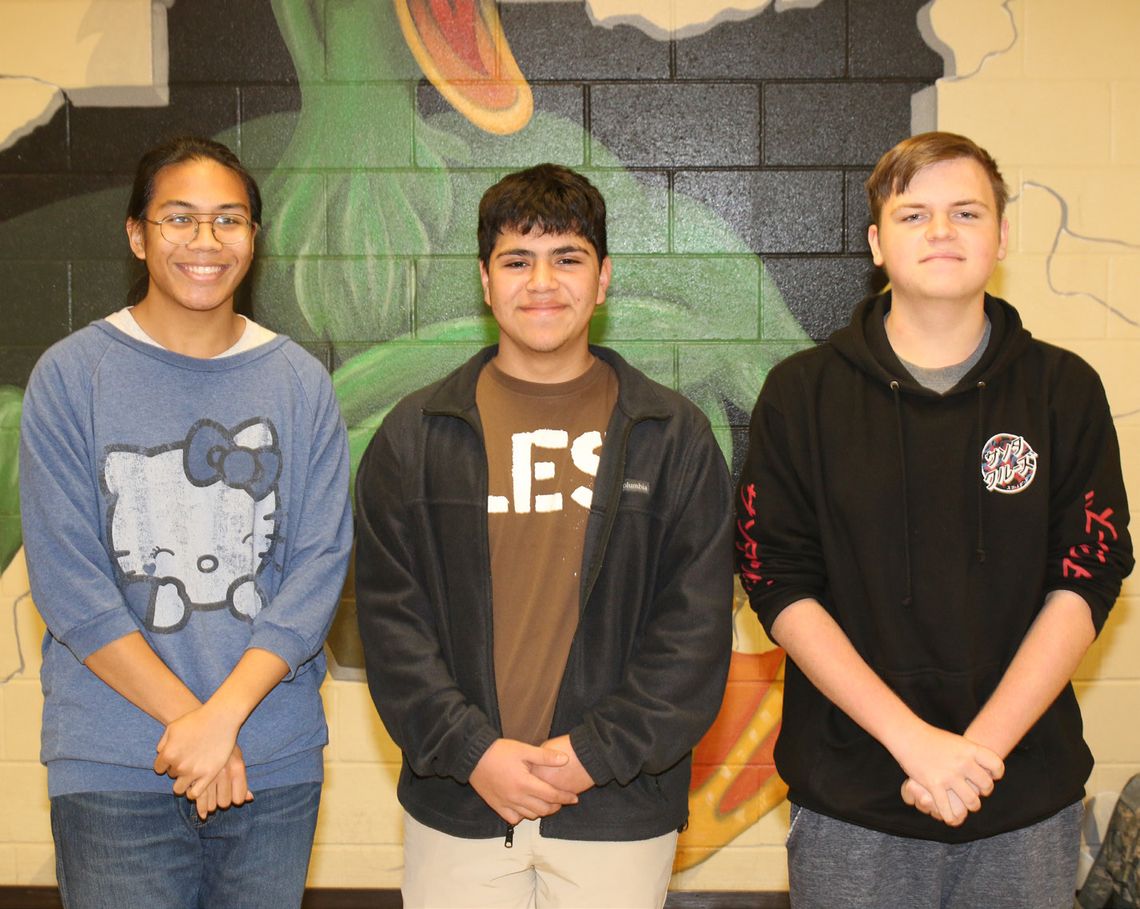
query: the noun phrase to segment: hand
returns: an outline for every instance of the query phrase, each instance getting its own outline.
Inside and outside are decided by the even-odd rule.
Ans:
[[[214,780],[206,788],[205,792],[196,799],[196,808],[199,816],[203,821],[215,810],[239,806],[253,799],[253,793],[248,787],[243,756],[239,747],[235,746],[230,757]]]
[[[536,766],[531,769],[535,775],[559,789],[579,794],[593,787],[595,783],[578,758],[567,734],[547,740],[540,747],[547,749],[552,749],[567,755],[568,761],[560,766]]]
[[[963,737],[924,723],[907,740],[896,757],[909,778],[902,787],[901,796],[906,803],[950,826],[957,826],[964,822],[968,813],[981,810],[981,798],[992,793],[995,781],[1004,774],[1004,764],[996,753]]]
[[[911,778],[907,778],[901,788],[901,796],[903,801],[917,810],[939,821],[943,820],[936,807],[934,798],[931,793]],[[965,815],[967,810],[957,795],[951,792],[949,795],[952,811]]]
[[[537,776],[533,771],[540,767],[555,767],[567,764],[567,756],[559,751],[530,745],[514,740],[502,738],[492,743],[470,775],[470,784],[489,806],[510,825],[518,824],[523,818],[532,819],[553,814],[563,806],[577,803],[577,794],[560,789]]]
[[[173,790],[174,794],[196,800],[202,796],[227,763],[235,749],[240,722],[227,721],[222,713],[208,703],[169,723],[156,747],[157,754],[153,767],[156,773],[168,775],[174,779]]]

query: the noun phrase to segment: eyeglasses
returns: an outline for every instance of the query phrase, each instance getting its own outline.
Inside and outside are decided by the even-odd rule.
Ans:
[[[251,221],[243,215],[227,213],[220,214],[200,213],[174,213],[158,221],[145,218],[139,219],[157,225],[163,238],[174,245],[187,245],[197,238],[201,224],[209,224],[216,241],[224,245],[235,245],[243,242],[249,237],[252,226]]]

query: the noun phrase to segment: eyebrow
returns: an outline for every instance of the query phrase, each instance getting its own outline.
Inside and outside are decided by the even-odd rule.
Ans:
[[[214,211],[226,211],[233,210],[248,211],[248,205],[240,202],[234,202],[224,203],[209,209],[196,207],[195,203],[184,200],[172,199],[159,204],[158,208],[179,208],[194,212],[201,212],[209,210]]]
[[[988,209],[992,207],[982,199],[968,198],[952,202],[949,207],[976,206]],[[924,210],[932,207],[928,204],[923,202],[904,202],[895,206],[894,210],[909,209],[915,209]]]
[[[536,258],[536,254],[533,250],[526,248],[515,248],[513,249],[506,249],[496,253],[495,258],[510,256],[521,257],[531,259]],[[588,254],[589,250],[583,246],[577,245],[564,245],[556,248],[550,251],[550,255],[558,256],[573,253],[577,253]]]

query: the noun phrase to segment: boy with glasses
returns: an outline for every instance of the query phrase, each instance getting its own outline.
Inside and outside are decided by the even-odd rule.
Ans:
[[[41,674],[45,693],[42,757],[47,766],[60,895],[68,909],[196,909],[201,906],[282,908],[300,906],[316,819],[327,733],[319,690],[325,669],[322,645],[337,604],[351,544],[346,433],[326,370],[296,344],[234,313],[234,294],[251,265],[262,206],[256,183],[228,148],[208,140],[185,137],[152,149],[140,161],[125,223],[130,248],[147,267],[135,303],[69,336],[44,354],[29,381],[22,414],[20,472],[23,529],[33,596],[48,628]]]

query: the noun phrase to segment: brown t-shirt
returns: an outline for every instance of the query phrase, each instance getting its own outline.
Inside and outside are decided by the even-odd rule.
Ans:
[[[494,622],[494,664],[503,736],[537,745],[549,737],[556,698],[578,620],[580,579],[585,531],[604,433],[617,398],[618,382],[612,367],[597,359],[588,371],[570,382],[549,384],[527,382],[504,374],[490,361],[482,371],[477,384],[476,400],[484,432],[489,471],[488,518]]]

